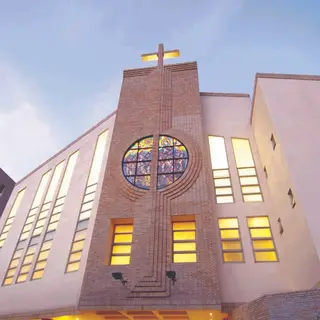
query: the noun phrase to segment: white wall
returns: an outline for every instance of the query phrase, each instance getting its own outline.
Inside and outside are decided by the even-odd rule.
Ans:
[[[257,86],[253,117],[253,126],[261,157],[268,169],[269,175],[268,182],[274,203],[278,209],[284,228],[284,233],[278,242],[278,246],[281,253],[283,276],[293,290],[308,289],[314,286],[320,278],[319,271],[320,236],[319,229],[320,220],[317,199],[319,191],[318,184],[320,177],[319,161],[320,155],[320,139],[319,132],[320,110],[320,81],[259,78]],[[289,187],[293,190],[297,205],[292,209],[288,195]],[[273,132],[277,144],[274,152],[271,146],[270,137]]]
[[[97,206],[99,199],[101,185],[106,166],[111,138],[115,119],[115,115],[100,124],[91,131],[43,166],[16,186],[5,210],[0,223],[0,231],[4,224],[17,192],[27,185],[26,192],[4,246],[0,251],[0,278],[1,284],[3,280],[28,212],[41,177],[46,171],[56,166],[61,161],[68,158],[74,151],[79,150],[77,162],[61,216],[54,238],[47,265],[42,279],[8,286],[0,287],[0,314],[35,312],[46,310],[72,308],[77,306],[90,242],[94,224]],[[80,270],[76,272],[65,274],[66,265],[77,221],[81,203],[97,138],[99,134],[108,128],[109,131],[105,157],[102,166],[100,180],[98,184],[96,197],[94,203],[81,262]]]
[[[213,211],[217,219],[221,217],[238,217],[239,221],[241,237],[244,253],[245,263],[223,263],[220,242],[218,247],[219,253],[219,260],[218,269],[220,281],[221,299],[222,302],[245,302],[250,301],[264,294],[285,291],[289,287],[283,282],[280,272],[280,266],[281,262],[255,263],[253,253],[246,217],[250,216],[265,215],[269,216],[271,227],[273,233],[276,249],[278,245],[278,237],[279,229],[276,221],[278,217],[277,213],[272,204],[265,176],[258,152],[252,129],[249,123],[251,107],[250,97],[208,96],[201,96],[202,101],[205,132],[206,136],[211,135],[223,136],[225,139],[232,182],[235,202],[228,204],[216,204],[214,195],[211,196],[214,204]],[[256,203],[243,203],[242,197],[231,140],[232,137],[243,138],[249,138],[251,146],[262,193],[264,198],[264,202]]]

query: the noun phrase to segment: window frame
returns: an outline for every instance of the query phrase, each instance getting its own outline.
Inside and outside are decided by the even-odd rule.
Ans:
[[[109,265],[112,266],[127,266],[131,264],[131,258],[133,239],[134,227],[134,223],[115,223],[114,225],[113,223],[112,237],[111,248],[109,261]],[[114,246],[129,246],[130,244],[131,248],[131,249],[129,254],[125,253],[115,253],[114,255],[113,250]],[[125,257],[129,257],[130,259],[128,264],[112,264],[112,259],[114,256],[117,257],[121,256]],[[127,242],[115,243],[115,239],[116,235],[130,235],[132,236],[132,240],[131,242]],[[117,226],[132,226],[132,232],[124,232],[116,233],[116,231],[115,231]]]
[[[264,202],[264,197],[262,191],[260,180],[258,174],[257,166],[256,163],[252,149],[250,138],[231,137],[232,150],[236,168],[242,197],[242,202],[246,204],[251,203],[260,203]],[[233,139],[242,140],[247,140],[248,142],[254,166],[242,167],[238,167],[236,159],[236,155],[234,146],[232,141]],[[258,182],[257,184],[249,185],[242,185],[241,180],[240,178],[244,178],[245,177],[256,177]],[[260,190],[260,193],[246,193],[244,194],[242,190],[243,187],[249,187],[258,186]],[[261,201],[246,201],[244,200],[244,196],[250,196],[253,195],[261,195]],[[255,171],[255,175],[244,175],[240,176],[239,170],[241,170],[242,169],[254,169]]]
[[[279,262],[279,256],[277,251],[271,226],[269,216],[267,215],[256,215],[252,216],[246,216],[248,230],[250,238],[251,244],[254,260],[255,263],[274,263]],[[257,261],[256,258],[255,252],[275,252],[276,258],[278,258],[274,261],[267,260],[265,261]],[[272,249],[254,249],[253,241],[258,241],[261,240],[272,240],[274,248]],[[265,218],[265,216],[268,220],[269,226],[255,227],[250,227],[249,224],[249,219],[252,218]],[[271,237],[266,237],[252,238],[250,230],[253,229],[266,229],[267,227],[270,231]]]
[[[218,217],[217,220],[218,227],[218,231],[220,242],[221,254],[223,264],[224,263],[244,263],[246,262],[242,240],[242,237],[240,227],[239,218],[236,216],[230,216],[225,217]],[[219,221],[221,219],[236,219],[238,224],[238,228],[220,228]],[[236,252],[241,252],[242,254],[243,260],[241,261],[225,261],[224,257],[224,253],[238,253]],[[239,236],[239,238],[235,238],[223,239],[221,236],[221,230],[238,230]],[[224,251],[222,242],[231,242],[234,241],[239,241],[241,248],[242,249],[235,249],[225,250]]]
[[[185,264],[196,263],[198,262],[197,239],[197,226],[196,219],[194,218],[187,218],[189,219],[181,220],[175,220],[171,221],[171,239],[172,237],[171,245],[172,259],[171,259],[173,264]],[[180,254],[195,254],[196,256],[196,261],[190,262],[174,262],[174,257],[175,253]],[[197,248],[193,251],[189,250],[190,251],[174,251],[174,244],[176,243],[195,243],[196,247]],[[191,231],[195,233],[195,239],[193,240],[174,240],[174,233],[177,232],[189,232]],[[174,230],[173,225],[175,223],[194,223],[195,225],[195,229]]]

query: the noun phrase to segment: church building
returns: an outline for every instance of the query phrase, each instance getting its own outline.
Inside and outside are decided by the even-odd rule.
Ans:
[[[320,76],[256,73],[252,100],[247,93],[200,92],[197,63],[164,64],[164,59],[180,56],[178,50],[165,51],[161,43],[157,52],[141,55],[144,61],[157,61],[157,66],[125,70],[118,106],[115,111],[26,176],[16,184],[0,220],[0,319],[15,320],[252,320],[320,319],[320,216],[317,202],[320,177],[319,159],[320,155]]]

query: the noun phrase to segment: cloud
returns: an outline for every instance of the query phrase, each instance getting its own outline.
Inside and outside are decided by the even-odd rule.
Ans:
[[[5,171],[16,181],[23,177],[57,151],[58,144],[56,140],[52,129],[48,120],[45,120],[42,104],[34,82],[21,74],[18,70],[8,63],[0,62],[0,84],[1,88],[0,101],[0,167]]]
[[[92,110],[90,122],[87,124],[91,126],[93,125],[117,109],[119,100],[120,93],[122,82],[122,73],[120,73],[113,77],[111,81],[110,80],[106,86],[106,89],[99,94],[97,96],[94,100],[93,105],[90,106],[90,110]]]

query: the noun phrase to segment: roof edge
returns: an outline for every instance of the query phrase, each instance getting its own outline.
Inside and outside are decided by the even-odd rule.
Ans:
[[[251,107],[250,124],[251,125],[252,125],[253,115],[255,102],[257,83],[259,78],[279,79],[296,80],[320,81],[320,75],[312,75],[304,74],[306,75],[300,74],[292,74],[272,73],[256,73],[255,77],[253,95]]]
[[[108,120],[110,118],[115,115],[117,110],[116,110],[109,114],[108,116],[101,120],[96,124],[70,143],[66,146],[60,150],[52,156],[47,160],[41,164],[25,176],[16,183],[16,185],[20,183],[24,180],[30,176],[46,164],[52,160],[60,154],[66,150],[78,141],[91,132],[104,122]]]
[[[200,92],[200,96],[208,96],[225,97],[241,97],[250,98],[250,94],[244,93],[228,93],[210,92]]]
[[[300,74],[290,74],[272,73],[256,73],[256,79],[259,78],[263,78],[282,79],[303,80],[311,80],[320,81],[320,75],[316,75]]]

